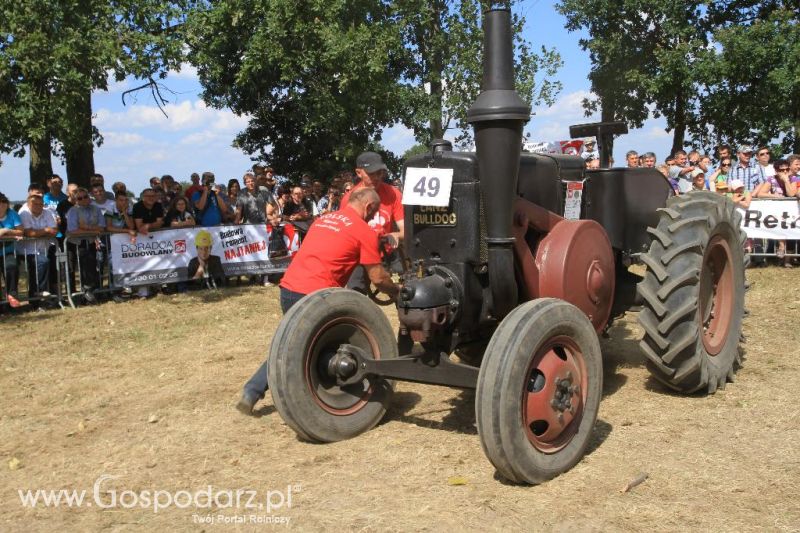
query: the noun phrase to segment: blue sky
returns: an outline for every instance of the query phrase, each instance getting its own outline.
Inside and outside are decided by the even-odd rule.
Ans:
[[[169,95],[171,103],[166,106],[167,118],[160,112],[147,92],[141,90],[134,101],[128,96],[126,106],[121,103],[121,92],[137,85],[135,79],[111,84],[108,91],[93,94],[94,122],[105,138],[103,145],[95,149],[95,167],[105,177],[108,185],[114,181],[124,181],[137,195],[153,175],[171,174],[178,180],[187,180],[191,172],[214,171],[219,181],[240,177],[252,163],[249,156],[230,146],[235,134],[247,125],[247,117],[239,117],[228,111],[208,108],[199,98],[200,86],[193,68],[186,66],[178,73],[170,74],[165,83],[175,94]],[[518,5],[517,12],[526,16],[525,36],[535,49],[543,45],[557,48],[565,64],[556,76],[564,86],[554,107],[534,109],[535,114],[526,127],[532,141],[556,141],[569,139],[568,125],[599,120],[599,116],[585,117],[580,101],[589,94],[589,83],[586,76],[590,68],[589,55],[579,49],[579,33],[568,33],[564,28],[564,20],[551,3],[529,0]],[[615,146],[615,157],[619,165],[627,150],[654,151],[661,161],[671,146],[671,135],[665,132],[664,119],[651,119],[642,128],[617,139]],[[28,180],[28,158],[19,159],[4,155],[0,169],[0,190],[13,199],[24,198]],[[384,131],[382,143],[390,150],[400,154],[414,144],[412,133],[399,125]],[[66,171],[57,159],[53,157],[54,171],[66,178]]]

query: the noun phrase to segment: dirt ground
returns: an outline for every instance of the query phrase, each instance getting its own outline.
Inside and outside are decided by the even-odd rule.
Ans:
[[[279,319],[276,288],[239,288],[78,309],[0,317],[0,332],[4,346],[0,359],[0,531],[236,530],[277,529],[288,526],[248,522],[276,516],[300,530],[410,530],[471,529],[545,531],[709,531],[800,530],[800,419],[796,389],[800,379],[800,293],[797,272],[774,268],[749,271],[746,361],[735,382],[710,397],[673,395],[651,379],[638,354],[639,330],[633,313],[614,324],[610,340],[603,340],[605,364],[604,396],[589,453],[572,471],[535,488],[509,485],[495,478],[493,468],[483,455],[474,423],[473,393],[400,383],[391,409],[381,426],[355,439],[325,446],[300,442],[275,411],[269,396],[253,419],[239,414],[233,407],[242,385],[262,359]],[[81,507],[23,507],[18,491],[28,489],[87,490]],[[235,508],[227,498],[238,489],[257,492],[254,502],[272,502],[272,509]],[[143,500],[158,491],[176,500],[157,512]],[[209,487],[220,506],[196,497],[189,506],[179,491],[199,492]],[[649,478],[626,494],[619,489],[644,472]],[[100,500],[92,498],[97,483]]]

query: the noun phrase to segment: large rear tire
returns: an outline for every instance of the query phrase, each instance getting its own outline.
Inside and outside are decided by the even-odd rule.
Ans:
[[[548,298],[527,302],[514,309],[500,324],[487,347],[479,373],[476,398],[476,419],[483,450],[500,475],[514,482],[536,484],[553,478],[575,465],[584,455],[597,416],[602,390],[602,357],[597,335],[590,321],[578,308],[562,300]]]
[[[748,258],[743,249],[746,236],[740,229],[740,216],[731,200],[717,193],[698,191],[668,199],[666,208],[661,209],[657,227],[647,229],[653,238],[649,250],[641,257],[648,270],[636,289],[644,304],[638,319],[645,332],[640,344],[648,366],[654,377],[671,388],[686,393],[701,391],[712,393],[734,379],[734,375],[741,363],[739,345],[744,309],[745,278],[744,271]]]
[[[366,379],[355,385],[340,387],[327,371],[328,362],[341,344],[347,343],[358,347],[376,359],[396,358],[398,354],[397,344],[392,327],[386,315],[363,295],[350,289],[332,288],[318,291],[307,295],[291,308],[281,321],[271,344],[268,365],[270,388],[275,406],[282,418],[299,436],[309,441],[332,442],[351,438],[374,427],[384,415],[393,393],[393,382],[380,378]]]

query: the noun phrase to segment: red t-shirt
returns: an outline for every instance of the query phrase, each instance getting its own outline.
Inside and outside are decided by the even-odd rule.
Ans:
[[[392,222],[399,222],[404,220],[404,214],[401,193],[395,188],[383,182],[382,182],[375,188],[380,198],[380,209],[368,223],[371,228],[380,236],[393,232]],[[344,195],[339,205],[346,206],[350,195],[353,191],[364,187],[364,183],[360,182]]]
[[[381,263],[377,236],[352,207],[347,206],[339,211],[322,215],[311,226],[298,251],[294,256],[280,284],[284,288],[302,294],[307,294],[325,288],[345,286],[356,266],[360,264],[368,265]]]
[[[203,189],[201,185],[194,185],[194,184],[190,186],[184,191],[184,195],[186,198],[191,200],[192,196],[195,192],[202,192],[202,188]]]

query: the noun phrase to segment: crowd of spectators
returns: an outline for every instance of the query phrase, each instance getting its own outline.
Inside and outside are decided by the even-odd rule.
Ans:
[[[185,187],[169,175],[152,178],[136,200],[123,182],[115,182],[108,192],[102,174],[93,174],[86,189],[70,182],[65,191],[63,179],[56,174],[47,180],[46,189],[36,183],[29,186],[26,202],[12,209],[8,198],[0,192],[0,233],[6,304],[12,307],[20,306],[18,291],[19,268],[27,269],[28,299],[34,302],[50,297],[58,277],[55,265],[56,246],[65,247],[64,237],[76,237],[66,244],[70,261],[80,265],[80,286],[86,301],[95,302],[94,290],[102,284],[97,267],[104,259],[105,246],[102,235],[109,233],[127,233],[132,240],[158,229],[227,224],[267,224],[274,230],[290,222],[302,237],[317,216],[340,208],[341,197],[355,185],[354,172],[342,171],[325,182],[305,173],[296,184],[275,175],[273,168],[257,163],[239,179],[229,179],[226,184],[217,183],[213,172],[193,173]],[[747,208],[753,198],[800,198],[800,154],[774,160],[768,147],[739,146],[737,150],[728,145],[720,145],[712,156],[698,151],[676,151],[659,164],[653,152],[639,153],[633,149],[625,154],[625,166],[655,168],[664,174],[677,195],[694,190],[707,190],[727,195],[738,205]],[[599,156],[594,139],[586,139],[581,155],[590,169],[599,167]],[[776,241],[775,254],[787,267],[793,264],[786,255],[786,241]],[[759,243],[748,240],[749,251],[757,251]],[[144,286],[137,295],[147,297],[150,289]],[[265,276],[258,281],[270,286],[273,280]],[[400,186],[399,179],[392,184]]]
[[[96,302],[95,290],[102,285],[99,272],[107,259],[104,255],[107,245],[103,235],[111,233],[127,233],[133,243],[137,237],[160,229],[227,224],[268,224],[275,232],[285,223],[291,223],[302,237],[315,218],[325,213],[338,210],[342,196],[354,186],[356,176],[350,171],[340,172],[330,179],[328,185],[306,173],[297,183],[275,175],[273,168],[257,163],[240,179],[229,179],[226,184],[217,183],[213,172],[193,173],[185,187],[171,176],[153,177],[137,200],[123,182],[116,182],[108,192],[102,174],[92,175],[89,189],[71,183],[64,189],[63,179],[55,174],[48,179],[46,189],[37,184],[30,184],[25,203],[12,208],[8,198],[0,192],[0,239],[2,239],[5,304],[15,308],[21,305],[18,292],[20,266],[27,268],[28,298],[34,307],[51,297],[58,279],[55,263],[57,247],[67,250],[70,263],[80,267],[80,285],[85,302]],[[272,285],[274,278],[264,276],[249,281]],[[141,287],[137,296],[148,297],[154,287]],[[180,291],[186,284],[178,284]]]
[[[689,151],[679,150],[668,156],[662,164],[657,164],[657,157],[652,151],[641,154],[634,150],[628,151],[625,156],[626,166],[630,168],[639,167],[656,168],[667,178],[675,194],[683,194],[695,190],[705,190],[727,195],[736,204],[747,210],[753,198],[800,198],[800,155],[794,154],[784,158],[773,158],[769,147],[761,146],[756,149],[749,145],[741,145],[736,150],[728,144],[717,146],[713,157],[696,150]],[[581,155],[586,159],[588,168],[599,168],[599,154],[595,150],[595,141],[587,138],[584,142],[584,150]],[[794,266],[794,259],[786,257],[786,241],[781,240],[774,242],[774,252],[780,262],[788,269]],[[766,243],[749,239],[747,243],[747,252],[766,252]]]

